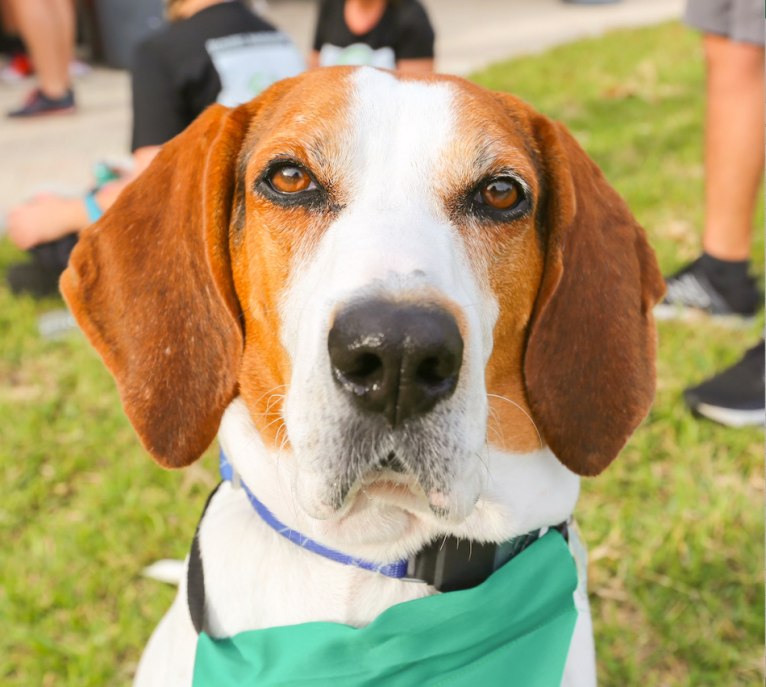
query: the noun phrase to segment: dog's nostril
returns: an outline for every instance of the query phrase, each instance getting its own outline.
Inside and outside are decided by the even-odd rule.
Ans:
[[[443,383],[449,373],[445,375],[441,369],[447,367],[437,356],[431,356],[421,362],[416,371],[416,377],[418,381],[425,384],[434,386]]]
[[[353,367],[346,372],[344,375],[354,381],[363,381],[382,369],[383,365],[381,358],[372,353],[361,353],[354,361]]]

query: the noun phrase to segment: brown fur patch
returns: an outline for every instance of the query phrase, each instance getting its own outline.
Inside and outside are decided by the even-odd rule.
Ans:
[[[224,410],[236,395],[241,393],[265,442],[280,443],[282,403],[292,371],[282,340],[280,306],[293,273],[302,266],[353,191],[353,180],[343,179],[346,141],[342,113],[349,102],[349,69],[327,69],[278,83],[257,100],[231,111],[215,105],[164,148],[146,172],[126,190],[101,220],[84,232],[62,279],[62,290],[76,318],[116,378],[125,410],[147,449],[165,467],[183,467],[199,457],[215,436]],[[409,76],[402,79],[452,84],[459,99],[460,132],[443,163],[444,211],[457,226],[479,282],[499,307],[492,353],[484,373],[491,406],[489,440],[505,450],[527,452],[540,447],[538,432],[564,464],[581,475],[597,474],[612,461],[648,410],[654,390],[655,334],[651,310],[665,288],[644,233],[618,195],[570,135],[515,97],[489,92],[455,77]],[[479,222],[459,213],[455,198],[486,176],[510,168],[527,182],[533,202],[528,214],[512,222]],[[328,192],[325,208],[279,207],[254,191],[259,177],[272,160],[286,157],[302,163]],[[466,318],[455,313],[463,329]]]

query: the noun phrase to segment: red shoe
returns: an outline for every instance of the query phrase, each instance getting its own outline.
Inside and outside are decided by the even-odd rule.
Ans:
[[[33,75],[34,69],[31,61],[28,55],[24,53],[15,53],[9,64],[0,71],[0,80],[9,83],[17,83]]]

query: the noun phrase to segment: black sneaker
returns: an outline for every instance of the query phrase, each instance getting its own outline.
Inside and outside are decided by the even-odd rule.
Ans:
[[[667,290],[665,299],[653,309],[657,320],[689,319],[704,312],[716,320],[746,323],[750,323],[758,310],[761,298],[753,278],[746,275],[735,293],[725,293],[714,285],[704,266],[704,255],[665,279]]]
[[[9,267],[7,277],[8,283],[13,294],[18,295],[27,294],[36,299],[40,299],[59,295],[58,285],[62,270],[47,268],[35,262],[29,263],[19,263]]]
[[[765,389],[764,384],[765,358],[766,358],[763,339],[759,344],[748,350],[741,361],[698,386],[684,390],[684,399],[694,413],[730,427],[742,427],[748,425],[763,425],[766,417]]]
[[[68,114],[75,112],[75,104],[73,91],[70,89],[64,97],[56,99],[48,97],[41,90],[37,89],[32,92],[23,106],[18,109],[8,113],[9,118],[25,118],[57,114]]]

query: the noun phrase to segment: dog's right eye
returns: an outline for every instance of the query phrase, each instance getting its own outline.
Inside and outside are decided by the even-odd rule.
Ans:
[[[299,167],[291,165],[286,165],[278,168],[269,175],[268,181],[272,188],[279,193],[290,195],[312,190],[317,187],[307,172]]]

